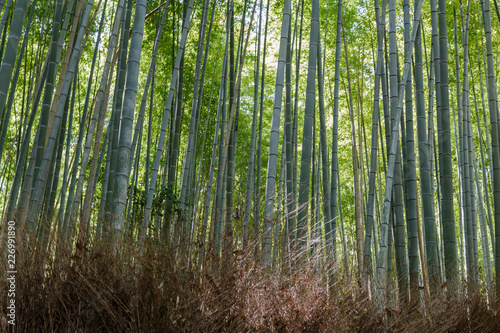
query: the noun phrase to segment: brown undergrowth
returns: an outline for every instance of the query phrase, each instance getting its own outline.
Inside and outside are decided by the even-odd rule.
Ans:
[[[81,246],[77,252],[59,251],[56,257],[30,248],[18,250],[16,292],[16,322],[15,331],[20,332],[420,332],[498,332],[500,328],[500,317],[487,307],[484,292],[473,297],[452,299],[439,295],[411,309],[395,305],[381,309],[375,305],[356,278],[338,271],[336,281],[329,291],[321,274],[309,267],[270,274],[253,260],[253,256],[236,252],[219,260],[209,255],[206,264],[200,269],[197,262],[189,262],[173,252],[165,249],[146,252],[140,259],[130,259],[138,256],[132,248],[122,248],[121,255],[116,255],[107,246],[102,245],[91,248]],[[2,300],[0,324],[3,331],[12,330],[6,323],[7,283],[2,279],[0,294]]]

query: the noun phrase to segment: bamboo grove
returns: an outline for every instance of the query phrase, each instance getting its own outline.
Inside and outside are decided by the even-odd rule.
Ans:
[[[200,0],[86,0],[0,0],[1,17],[0,74],[0,201],[4,230],[8,221],[14,221],[32,250],[48,252],[47,261],[65,248],[77,252],[103,241],[120,253],[123,244],[133,244],[138,254],[124,256],[125,261],[162,247],[176,249],[176,263],[202,267],[210,260],[224,261],[248,249],[267,270],[286,273],[295,266],[314,262],[316,271],[332,285],[340,272],[352,272],[382,300],[388,300],[396,289],[398,302],[407,303],[445,291],[451,294],[485,289],[490,302],[500,295],[500,205],[500,130],[497,88],[500,15],[496,0],[413,0],[298,1]],[[5,260],[5,232],[1,257]]]

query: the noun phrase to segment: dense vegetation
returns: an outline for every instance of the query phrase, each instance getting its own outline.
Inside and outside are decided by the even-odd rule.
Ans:
[[[234,330],[404,330],[407,321],[412,329],[494,331],[500,322],[496,315],[500,305],[500,199],[500,116],[498,102],[500,14],[497,1],[429,0],[278,1],[72,0],[0,0],[0,181],[2,284],[6,280],[10,225],[15,225],[18,272],[18,320],[24,330],[73,331],[117,330],[121,331]],[[0,292],[5,310],[8,284]]]

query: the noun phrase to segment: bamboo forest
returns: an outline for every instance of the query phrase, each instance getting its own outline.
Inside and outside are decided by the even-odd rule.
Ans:
[[[500,332],[500,177],[500,113],[498,97],[500,70],[500,8],[496,0],[65,0],[0,0],[0,298],[0,331],[11,332]]]

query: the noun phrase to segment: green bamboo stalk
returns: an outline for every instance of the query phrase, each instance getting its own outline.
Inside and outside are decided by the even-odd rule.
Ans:
[[[210,205],[210,200],[212,191],[213,177],[217,147],[219,126],[220,124],[220,114],[219,110],[216,116],[216,123],[214,133],[214,140],[211,158],[209,175],[208,176],[208,183],[206,189],[205,202],[204,202],[202,211],[203,215],[203,219],[201,235],[200,240],[200,248],[198,261],[198,265],[200,268],[204,260],[205,248],[205,243],[207,232],[209,211]],[[212,95],[215,79],[216,67],[213,73],[212,83],[210,92],[209,101],[213,100],[212,99]],[[220,51],[219,47],[216,59],[218,58]],[[202,158],[200,156],[200,167],[201,169]],[[208,113],[207,118],[206,125],[208,122]],[[205,133],[204,137],[203,141],[205,141]],[[215,11],[215,8],[211,9]],[[202,148],[202,153],[204,151]]]
[[[483,119],[485,128],[486,148],[489,162],[491,166],[492,160],[490,137],[488,127],[487,113],[485,104],[483,84],[481,66],[481,52],[482,51],[478,50],[478,66],[480,86],[481,97],[483,114]],[[488,217],[488,225],[490,232],[491,239],[493,251],[495,254],[495,235],[493,231],[493,220],[491,210],[491,203],[489,192],[489,188],[488,177],[492,182],[492,168],[488,168],[488,173],[483,169],[484,178],[485,200],[487,205]],[[493,256],[495,262],[496,260],[496,256]],[[484,52],[483,55],[484,58]],[[473,76],[470,77],[473,78]]]
[[[120,131],[118,145],[118,162],[116,168],[116,175],[114,181],[114,189],[112,229],[116,240],[120,240],[124,224],[127,192],[130,173],[129,161],[131,150],[132,129],[137,91],[140,58],[142,49],[142,43],[146,10],[146,4],[145,0],[137,0],[135,8],[135,13],[127,67],[127,77],[124,96],[124,101],[121,113],[120,126]]]
[[[181,56],[175,100],[175,112],[173,115],[173,119],[172,123],[173,127],[173,131],[171,131],[171,146],[169,158],[168,184],[172,189],[177,188],[179,155],[180,151],[180,141],[182,129],[182,122],[184,110],[184,76],[185,54],[184,52]],[[179,242],[179,238],[183,229],[183,225],[182,221],[175,224],[173,245],[177,246]],[[186,19],[187,7],[187,2],[182,3],[182,24],[183,26]],[[168,210],[170,211],[172,203],[173,203],[171,198],[167,198],[169,206]],[[175,220],[176,216],[168,217]]]
[[[321,46],[321,41],[319,37],[318,41],[317,54],[318,85],[319,103],[320,125],[321,168],[322,172],[321,178],[322,180],[322,194],[323,198],[322,202],[323,214],[323,218],[325,222],[325,232],[331,235],[332,231],[331,223],[332,223],[330,208],[331,208],[330,199],[330,177],[329,170],[330,170],[328,158],[326,128],[325,112],[324,89],[324,79]],[[320,32],[318,30],[318,36],[320,36]],[[319,167],[319,159],[318,161],[318,169]],[[320,197],[317,195],[318,201]],[[329,252],[332,251],[330,247]],[[318,172],[318,177],[320,177]]]
[[[462,103],[460,81],[460,74],[458,50],[458,38],[456,28],[456,11],[454,8],[455,38],[455,59],[457,92],[457,111],[459,119],[459,141],[455,146],[460,147],[458,157],[460,181],[460,201],[461,205],[459,205],[463,218],[460,224],[463,225],[463,229],[465,237],[465,251],[467,266],[467,278],[468,282],[472,283],[471,274],[473,270],[472,239],[472,219],[470,187],[469,170],[467,130],[466,122],[466,110],[463,109]],[[457,132],[455,127],[455,142],[456,140]]]
[[[211,35],[214,19],[216,1],[212,6],[212,10],[211,14],[210,23],[207,33],[204,57],[203,64],[203,68],[201,76],[198,97],[197,108],[198,118],[201,112],[203,96],[205,78],[205,74],[207,69],[207,65]],[[198,212],[197,206],[199,202],[199,189],[201,185],[200,182],[200,178],[203,173],[201,171],[201,167],[203,159],[204,148],[200,148],[200,155],[197,179],[196,181],[195,196],[193,210],[193,216]],[[207,129],[206,125],[208,121],[209,117],[207,116],[205,123],[205,129],[203,133],[203,140],[202,147],[205,147],[205,142]],[[212,86],[210,91],[209,102],[211,99],[213,89],[214,79],[212,81]],[[199,131],[199,123],[198,121],[196,133]],[[193,166],[193,172],[196,170]],[[196,142],[198,140],[196,135]],[[215,79],[215,73],[213,77]],[[195,162],[193,159],[193,165]]]
[[[66,99],[65,108],[61,125],[56,141],[55,154],[49,170],[49,175],[46,186],[46,194],[47,192],[42,214],[42,219],[39,224],[38,237],[40,244],[43,249],[47,248],[49,241],[49,237],[52,224],[55,214],[55,208],[54,206],[57,193],[62,153],[63,152],[64,140],[68,115],[68,111],[70,104],[70,99]]]
[[[469,89],[469,65],[468,61],[469,55],[469,30],[470,8],[470,0],[468,2],[466,17],[466,21],[464,25],[463,12],[461,8],[461,24],[464,28],[462,39],[464,64],[463,73],[464,82],[463,89],[463,100],[462,104],[464,112],[464,129],[467,133],[467,138],[466,136],[468,151],[465,157],[468,159],[469,169],[469,180],[471,215],[472,237],[472,272],[471,270],[472,281],[476,284],[472,287],[477,287],[479,283],[479,268],[478,255],[477,232],[477,222],[476,201],[476,197],[474,189],[475,183],[473,176],[475,173],[474,169],[476,164],[475,160],[474,145],[472,138],[473,133],[472,132]]]
[[[481,4],[483,12],[483,20],[486,43],[487,73],[488,101],[490,113],[491,131],[491,141],[493,173],[493,194],[495,213],[494,212],[495,226],[495,245],[499,244],[500,240],[500,153],[499,144],[498,121],[497,88],[496,83],[496,78],[493,63],[493,59],[490,10],[490,0],[481,0]],[[500,246],[495,246],[495,263],[496,281],[495,281],[497,296],[497,300],[500,296]]]
[[[281,158],[278,191],[278,200],[277,198],[278,206],[276,220],[274,225],[273,236],[272,261],[272,271],[276,272],[279,262],[278,258],[280,251],[283,257],[285,248],[280,245],[283,244],[279,242],[280,235],[280,228],[282,223],[281,218],[282,209],[284,206],[282,203],[283,183],[285,182],[284,177],[285,179],[286,143],[286,137],[284,141],[283,139]],[[281,236],[284,237],[284,233],[281,233]]]
[[[12,183],[9,197],[5,211],[6,211],[8,220],[14,220],[18,221],[22,219],[19,218],[20,213],[19,209],[16,209],[18,201],[20,187],[22,189],[20,203],[28,205],[28,187],[31,187],[32,174],[26,172],[26,176],[24,175],[25,171],[28,171],[26,167],[27,160],[30,142],[31,129],[35,119],[39,102],[42,94],[43,86],[47,76],[47,68],[46,66],[39,81],[38,89],[37,87],[32,109],[26,127],[26,128],[22,136],[23,138],[21,145],[20,152],[16,165],[16,172]],[[21,184],[23,180],[24,184]],[[24,188],[26,191],[23,192]]]
[[[194,79],[193,95],[192,108],[189,133],[187,146],[184,161],[183,173],[181,181],[180,202],[182,211],[181,216],[182,223],[186,223],[189,215],[191,216],[189,207],[193,205],[194,193],[193,188],[194,182],[194,170],[192,169],[196,167],[197,137],[198,137],[197,132],[199,120],[199,113],[198,102],[200,90],[200,79],[202,68],[203,49],[205,41],[205,35],[206,23],[208,15],[209,0],[204,0],[202,10],[197,49],[195,76]]]
[[[69,62],[78,27],[78,23],[80,18],[79,16],[83,9],[84,3],[83,1],[79,1],[75,10],[76,15],[71,15],[73,2],[67,7],[65,17],[62,21],[57,44],[56,58],[56,62],[59,63],[65,42],[67,46],[64,58],[59,73],[59,78],[56,87],[48,117],[48,129],[52,126],[57,104],[59,100],[64,82],[64,78]],[[91,18],[91,22],[95,21],[101,1],[97,4],[97,9]],[[72,23],[68,40],[66,41],[66,33],[70,23]]]
[[[289,246],[292,234],[292,227],[294,224],[292,212],[294,208],[293,187],[293,168],[292,129],[293,125],[292,104],[292,87],[291,83],[292,77],[292,41],[295,37],[296,27],[298,21],[296,16],[294,30],[294,36],[291,35],[291,23],[289,27],[287,43],[287,48],[285,70],[285,109],[284,132],[284,136],[283,145],[285,145],[285,155],[286,161],[281,160],[286,166],[286,170],[285,174],[286,178],[286,195],[285,193],[286,207],[285,213],[286,219],[286,227],[283,239],[287,241],[283,245],[283,250]]]
[[[193,6],[193,0],[190,0],[186,14],[186,19],[183,24],[181,39],[178,46],[177,54],[172,75],[169,91],[162,119],[160,134],[158,140],[158,145],[152,170],[149,189],[145,207],[144,210],[143,225],[148,225],[152,207],[153,200],[159,169],[161,157],[163,154],[166,132],[169,124],[170,117],[170,113],[176,85],[179,73],[179,69],[186,42],[190,24],[190,19]]]
[[[3,151],[14,97],[21,65],[28,40],[28,36],[31,25],[34,9],[36,5],[36,0],[34,0],[25,31],[23,41],[20,52],[18,57],[17,52],[21,35],[21,31],[28,6],[28,0],[16,1],[16,6],[13,15],[8,37],[6,50],[3,56],[0,68],[0,76],[3,78],[0,81],[0,120],[3,124],[0,136],[0,159],[3,155]],[[6,112],[4,113],[7,94],[11,80],[16,59],[17,59],[17,65],[12,82],[11,91],[8,99]]]
[[[89,21],[90,13],[94,2],[90,0],[87,4],[78,33],[70,60],[63,87],[52,125],[44,152],[38,176],[35,180],[34,188],[34,192],[30,199],[30,203],[28,211],[27,221],[28,225],[35,226],[38,220],[41,208],[40,206],[44,195],[47,178],[54,150],[57,135],[65,107],[65,103],[68,96],[69,88],[74,77],[78,61],[80,58],[82,49],[85,45],[83,40],[86,33],[87,25]],[[42,135],[40,130],[39,135]]]
[[[205,246],[205,239],[209,215],[210,202],[212,191],[213,177],[215,166],[217,148],[217,144],[219,141],[219,128],[223,126],[223,123],[221,117],[222,110],[221,101],[219,97],[219,101],[217,110],[216,123],[214,135],[214,139],[211,160],[210,171],[208,179],[207,192],[205,199],[204,210],[204,216],[202,234],[202,246]],[[221,73],[225,73],[227,62],[227,48],[226,46],[223,64],[223,69]],[[204,258],[204,247],[200,251],[199,261],[199,265],[203,264]],[[219,96],[221,96],[223,87],[224,74],[221,74],[221,83],[220,87]],[[214,228],[215,226],[215,221],[212,220],[211,226]],[[216,210],[215,206],[213,206],[212,210]],[[223,135],[222,130],[220,135]]]
[[[108,52],[106,61],[104,65],[103,74],[94,107],[94,113],[90,124],[90,128],[97,126],[92,160],[89,174],[87,180],[87,184],[92,184],[96,176],[97,168],[98,156],[100,149],[104,123],[107,107],[110,87],[113,76],[108,74],[113,66],[111,65],[113,53],[114,55],[117,44],[117,39],[119,19],[115,19],[113,30],[108,47]],[[88,230],[88,225],[90,221],[91,209],[91,205],[94,193],[93,186],[87,186],[87,188],[80,216],[80,232],[82,236],[87,234]],[[89,130],[87,141],[82,160],[82,169],[84,174],[80,176],[82,180],[85,175],[90,154],[90,147],[92,143],[92,136],[90,135],[93,131]],[[96,56],[100,41],[100,37],[106,11],[107,0],[105,1],[95,49],[94,57]],[[115,16],[118,18],[122,15],[121,11],[117,11]],[[97,125],[94,116],[98,115]],[[120,4],[117,9],[121,9]],[[79,191],[77,196],[81,195]],[[75,204],[74,208],[79,206]]]
[[[78,209],[81,202],[82,193],[87,171],[87,166],[90,160],[90,153],[94,135],[97,125],[98,129],[96,136],[94,154],[92,161],[91,171],[88,179],[89,183],[93,182],[92,178],[94,177],[102,133],[102,128],[104,120],[107,103],[105,93],[109,88],[111,76],[108,74],[113,66],[112,59],[117,43],[117,35],[122,14],[123,2],[121,0],[118,4],[113,27],[108,47],[107,57],[104,66],[101,81],[95,101],[93,114],[90,121],[81,163],[80,173],[75,193],[69,192],[72,199],[68,201],[67,210],[67,219],[65,216],[65,225],[69,220],[69,210],[71,206],[72,216],[78,216]],[[87,90],[84,106],[84,113],[86,116],[89,104],[94,73],[99,47],[101,33],[98,31],[98,37],[96,41]],[[81,235],[86,234],[87,230],[88,221],[90,217],[90,203],[92,186],[88,186],[84,204],[81,214],[80,225]],[[104,15],[106,7],[105,3],[101,24],[104,22]],[[80,149],[83,137],[79,141],[78,150]],[[74,172],[76,173],[76,168],[77,162],[74,167]],[[102,24],[99,29],[102,30]],[[78,152],[78,158],[80,157]]]
[[[2,20],[0,22],[0,32],[4,31],[3,32],[3,37],[2,44],[0,52],[0,60],[4,61],[3,60],[5,43],[6,28],[6,24],[8,19],[10,15],[10,11],[12,3],[12,0],[8,0],[7,4],[6,4],[4,12],[2,16]]]
[[[225,174],[225,214],[223,254],[224,263],[227,263],[233,244],[233,221],[232,217],[234,173],[234,156],[233,145],[235,138],[235,130],[237,129],[237,125],[235,121],[235,126],[228,129],[227,135],[229,139],[227,142],[227,160],[224,162],[226,167]],[[236,102],[235,89],[235,75],[236,77],[235,60],[234,13],[234,1],[232,6],[231,6],[229,15],[230,17],[230,29],[229,33],[230,37],[229,62],[229,98],[228,103],[229,109]]]
[[[492,229],[491,218],[491,211],[489,203],[489,193],[487,181],[487,174],[485,165],[484,150],[482,136],[481,122],[476,97],[474,79],[474,75],[472,75],[472,69],[470,66],[471,76],[471,85],[473,94],[475,109],[479,145],[481,160],[482,182],[482,187],[484,191],[488,215],[484,211],[484,202],[482,198],[481,186],[477,183],[476,187],[478,194],[480,214],[484,213],[486,216],[483,217],[484,221],[481,221],[481,215],[480,218],[480,223],[485,223],[490,233],[490,239],[493,245],[494,237],[494,233]],[[486,246],[487,251],[483,250],[483,254],[485,262],[485,267],[488,262],[490,262],[490,275],[491,273],[491,260],[489,252],[489,246]],[[481,226],[482,246],[484,246],[488,244],[487,232],[484,232],[486,236],[486,241],[483,237],[483,230],[482,224]],[[490,276],[489,284],[493,283],[492,276]],[[478,172],[476,167],[475,169],[476,179]],[[488,273],[485,269],[486,278]],[[492,246],[493,252],[495,247]],[[477,178],[476,183],[478,182]]]
[[[167,1],[163,8],[163,12],[159,22],[156,35],[149,66],[148,74],[145,85],[138,114],[138,118],[132,142],[131,151],[134,152],[138,139],[140,143],[140,139],[143,125],[144,115],[145,111],[150,87],[151,87],[151,96],[153,93],[152,81],[154,81],[154,74],[157,58],[157,53],[159,46],[159,44],[162,34],[168,8],[170,1]],[[139,240],[142,247],[146,231],[147,226],[141,225],[139,236]],[[132,166],[132,160],[130,160],[129,168],[133,167]],[[148,129],[148,133],[151,126],[149,124]],[[149,170],[149,163],[147,169],[145,170]],[[147,172],[145,177],[148,178]],[[148,189],[146,186],[146,192]],[[149,159],[146,160],[149,162]]]
[[[66,200],[67,189],[69,173],[69,164],[71,141],[71,137],[73,124],[73,120],[75,100],[77,84],[77,76],[75,76],[73,84],[73,89],[71,98],[70,111],[68,121],[68,126],[66,140],[66,147],[64,161],[64,171],[61,192],[61,198],[60,202],[58,216],[57,237],[57,249],[60,250],[62,246],[64,246],[65,241],[64,222],[64,208]]]
[[[262,264],[265,265],[271,262],[271,229],[274,218],[275,186],[277,173],[278,151],[279,142],[280,122],[283,95],[284,77],[287,49],[287,43],[289,38],[291,14],[291,0],[286,0],[284,4],[280,43],[275,87],[273,111],[272,115],[270,145],[268,157],[267,177],[266,184],[265,207],[263,229],[264,233],[262,243]]]
[[[300,20],[300,24],[298,38],[298,47],[296,51],[295,70],[295,85],[294,100],[293,113],[292,136],[291,144],[292,148],[292,190],[291,199],[292,201],[290,209],[288,210],[288,214],[291,218],[286,229],[290,230],[290,242],[294,241],[297,229],[297,224],[296,220],[297,216],[297,176],[298,154],[297,152],[298,148],[298,113],[299,91],[300,68],[302,45],[302,39],[304,12],[304,0],[297,4],[296,16],[298,17],[299,6],[301,11]],[[296,28],[297,20],[296,22],[295,26]]]
[[[238,73],[235,88],[235,96],[239,96],[240,92],[243,65],[244,63],[246,52],[248,46],[250,35],[252,29],[248,29],[246,38],[245,43],[243,47],[241,56],[239,60],[240,62],[238,69]],[[238,104],[235,98],[232,102],[230,106],[230,110],[228,119],[227,124],[228,128],[227,130],[228,134],[233,133],[233,122],[235,122],[234,129],[237,129],[238,111]],[[223,147],[221,144],[221,153],[222,151],[222,147],[224,148],[222,158],[220,165],[220,173],[224,174],[224,169],[227,163],[228,159],[228,154],[231,140],[233,140],[236,138],[236,134],[232,139],[231,135],[227,135]],[[257,2],[256,0],[253,7],[249,25],[250,27],[252,26]],[[217,211],[222,211],[222,201],[220,201]],[[226,192],[222,191],[222,196],[226,195]],[[223,176],[223,183],[226,181]],[[218,221],[217,217],[215,221]],[[222,139],[221,142],[222,145]]]
[[[257,140],[256,133],[257,126],[258,106],[259,80],[261,40],[262,16],[262,1],[260,1],[259,10],[259,22],[257,42],[257,51],[255,67],[254,84],[253,107],[252,127],[249,158],[248,165],[247,180],[245,196],[245,201],[244,214],[242,228],[242,247],[246,246],[249,237],[250,211],[252,193],[254,190],[254,171],[256,152],[255,153]],[[267,10],[269,7],[269,0],[268,1]],[[266,19],[266,28],[267,26],[267,17]]]
[[[393,176],[393,183],[392,198],[394,245],[396,264],[396,269],[398,281],[400,301],[405,303],[408,299],[408,266],[406,250],[406,244],[404,222],[403,195],[401,171],[401,157],[400,138],[398,138],[396,150],[395,165]],[[395,127],[398,122],[401,122],[401,134],[403,142],[404,140],[404,123],[402,122],[401,115],[396,116],[396,110],[398,101],[403,99],[404,91],[398,92],[398,86],[406,85],[407,77],[400,81],[398,55],[396,36],[396,32],[395,1],[389,1],[389,67],[390,109],[391,127]],[[391,140],[393,135],[399,135],[399,131],[391,134]]]
[[[378,143],[378,127],[380,119],[379,101],[380,89],[380,83],[383,67],[383,44],[383,31],[381,26],[378,0],[374,1],[377,29],[377,37],[378,43],[374,95],[372,123],[372,132],[371,151],[369,175],[369,182],[368,199],[366,211],[365,237],[364,250],[364,269],[363,276],[365,280],[372,276],[372,264],[371,247],[372,233],[374,221],[375,182],[377,165]]]
[[[453,172],[451,154],[450,125],[449,100],[448,65],[447,31],[446,14],[446,0],[439,0],[439,41],[440,45],[439,49],[440,83],[441,99],[440,108],[438,108],[438,134],[439,156],[439,166],[441,189],[441,201],[443,232],[446,278],[449,285],[448,291],[454,292],[455,288],[454,283],[458,282],[458,260],[453,200]],[[434,0],[430,4],[436,4]]]
[[[332,140],[331,185],[330,211],[332,219],[331,233],[326,235],[329,242],[331,242],[332,250],[331,254],[335,264],[336,260],[336,240],[337,218],[337,191],[339,174],[338,169],[338,136],[339,100],[339,86],[341,47],[342,17],[342,0],[338,0],[337,7],[337,17],[336,38],[335,61],[334,95],[333,118]]]
[[[262,158],[262,140],[263,118],[263,111],[264,107],[263,103],[264,99],[265,75],[266,66],[267,44],[268,21],[269,17],[269,2],[268,0],[266,11],[266,22],[264,36],[263,57],[260,89],[259,118],[259,122],[257,150],[257,163],[254,189],[255,187],[253,230],[253,240],[257,241],[260,229],[261,207],[261,180]],[[258,250],[257,245],[255,248],[255,253],[257,256]]]
[[[391,206],[393,179],[396,158],[396,154],[398,147],[399,135],[399,122],[396,121],[393,125],[391,139],[391,143],[389,147],[389,158],[386,176],[386,184],[384,200],[384,208],[381,226],[381,234],[380,249],[378,261],[377,277],[381,287],[386,285],[388,278],[388,272],[387,261],[389,257],[389,238],[390,232],[389,221]],[[423,2],[419,1],[414,16],[414,20],[408,52],[405,56],[405,65],[401,82],[397,106],[395,110],[395,119],[400,119],[402,110],[404,91],[410,68],[410,61],[413,50],[417,29],[420,22],[422,3]],[[385,299],[386,294],[382,288],[382,296],[381,300]]]
[[[217,256],[219,256],[221,250],[220,245],[222,237],[223,227],[223,216],[224,202],[223,197],[224,193],[223,189],[225,174],[223,169],[225,165],[223,161],[224,153],[224,136],[228,134],[226,128],[226,119],[227,115],[226,104],[227,86],[228,76],[230,37],[230,26],[231,18],[229,14],[232,1],[228,2],[227,13],[225,47],[224,65],[221,80],[221,89],[219,95],[219,103],[218,108],[221,107],[221,134],[219,140],[219,147],[218,166],[216,183],[215,202],[212,211],[212,219],[214,227],[213,237],[214,249]]]
[[[435,223],[434,200],[434,196],[432,187],[431,168],[429,153],[429,139],[427,135],[425,102],[424,97],[423,70],[422,43],[422,29],[420,25],[417,32],[415,44],[415,80],[416,90],[415,88],[417,119],[418,142],[420,181],[422,208],[422,214],[424,221],[424,227],[426,262],[426,266],[428,270],[428,274],[430,290],[434,294],[440,284],[439,279],[439,266],[437,246],[437,239]]]
[[[122,28],[120,37],[119,56],[117,74],[112,112],[113,126],[113,131],[108,144],[111,146],[111,150],[110,165],[108,173],[108,182],[106,190],[106,195],[104,207],[105,212],[104,231],[107,236],[110,229],[113,214],[114,180],[117,161],[118,138],[119,130],[119,122],[122,106],[124,89],[125,85],[126,71],[128,52],[129,33],[133,0],[128,0],[124,6],[124,10],[122,18]]]
[[[406,199],[405,203],[407,228],[410,290],[410,300],[412,304],[417,304],[419,293],[418,294],[419,274],[419,261],[417,211],[417,196],[416,173],[414,145],[414,131],[412,93],[412,88],[411,69],[406,84],[405,98],[406,112],[405,116],[406,120],[405,127],[406,125],[406,157],[404,165]],[[410,5],[409,0],[404,0],[404,7],[405,53],[408,52],[410,33]]]
[[[319,1],[315,0],[312,4],[311,25],[309,51],[309,59],[306,94],[305,111],[303,130],[302,147],[299,190],[298,197],[298,209],[297,231],[296,238],[300,247],[304,247],[306,243],[308,219],[309,196],[309,192],[311,168],[312,140],[312,134],[314,130],[313,126],[315,115],[316,78],[317,54],[318,40],[320,31],[319,22]]]
[[[34,187],[42,161],[46,139],[48,127],[50,107],[51,106],[54,89],[55,79],[57,72],[57,43],[60,31],[62,12],[62,0],[58,0],[56,3],[54,17],[54,21],[50,46],[50,51],[48,55],[48,68],[49,66],[45,87],[41,113],[38,126],[40,133],[35,155],[35,162],[33,178],[35,181],[32,185],[32,192]],[[30,226],[31,230],[35,231],[35,226]]]

